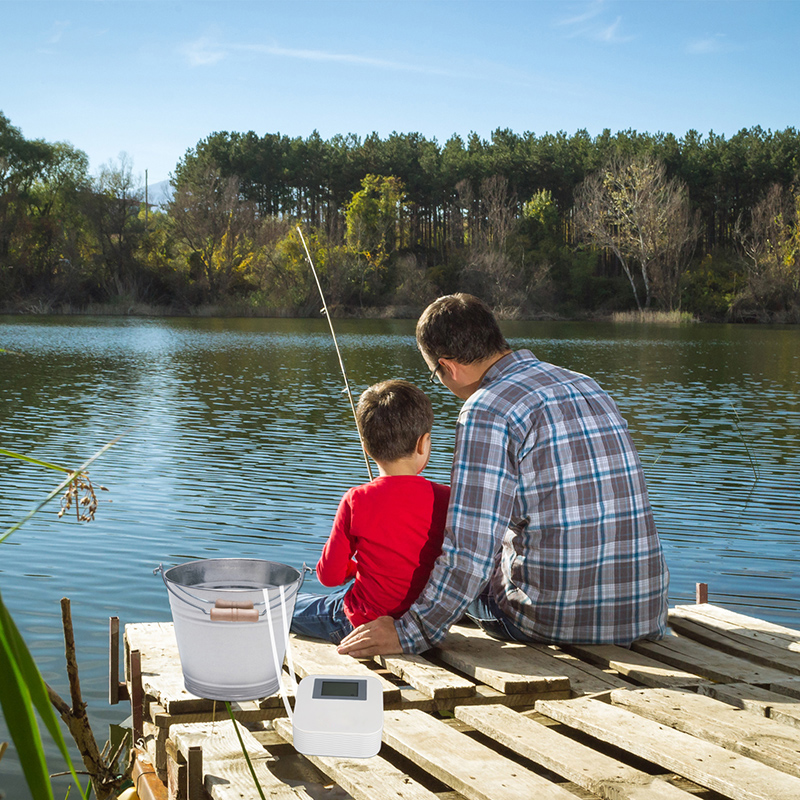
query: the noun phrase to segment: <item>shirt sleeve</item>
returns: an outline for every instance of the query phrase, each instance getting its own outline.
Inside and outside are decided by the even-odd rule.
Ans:
[[[356,575],[356,564],[352,558],[355,552],[355,540],[351,533],[351,516],[350,495],[349,491],[341,500],[336,514],[331,533],[326,543],[316,568],[317,577],[321,584],[329,587],[342,585]]]
[[[477,406],[462,410],[457,426],[454,459],[451,477],[451,495],[442,553],[437,560],[425,589],[406,614],[395,623],[403,652],[418,653],[432,647],[444,638],[450,626],[460,618],[467,605],[478,596],[489,579],[513,512],[517,480],[516,450],[506,420],[497,414]]]

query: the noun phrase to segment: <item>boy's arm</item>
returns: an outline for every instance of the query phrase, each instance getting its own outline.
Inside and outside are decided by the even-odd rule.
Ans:
[[[330,535],[324,547],[316,569],[318,580],[325,586],[338,586],[345,583],[355,576],[357,567],[352,558],[355,552],[355,541],[351,534],[351,509],[349,501],[349,492],[341,500]]]

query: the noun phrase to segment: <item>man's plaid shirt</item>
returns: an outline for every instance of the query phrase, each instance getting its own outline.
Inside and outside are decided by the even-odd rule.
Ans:
[[[489,583],[494,598],[513,623],[534,640],[552,642],[629,644],[638,638],[658,638],[666,632],[668,573],[657,533],[638,455],[615,402],[591,378],[541,361],[525,349],[502,358],[488,370],[478,390],[465,403],[459,415],[451,480],[452,489],[443,551],[420,598],[395,625],[404,652],[421,652],[443,639],[447,630]]]

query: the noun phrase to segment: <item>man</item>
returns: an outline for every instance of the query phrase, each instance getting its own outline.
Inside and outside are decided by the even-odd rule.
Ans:
[[[450,503],[442,553],[421,595],[400,620],[383,617],[354,629],[339,645],[339,651],[357,657],[404,652],[417,653],[436,645],[464,612],[495,638],[548,643],[611,643],[627,645],[638,639],[662,637],[666,630],[668,573],[652,514],[641,465],[625,423],[612,399],[590,378],[538,360],[529,350],[511,351],[490,309],[474,296],[460,294],[439,298],[426,309],[417,325],[417,344],[433,375],[464,402],[457,424]]]

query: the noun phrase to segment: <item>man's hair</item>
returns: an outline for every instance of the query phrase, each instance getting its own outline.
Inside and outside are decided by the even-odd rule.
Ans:
[[[432,430],[433,416],[431,401],[424,392],[409,382],[402,380],[389,380],[371,386],[362,393],[357,404],[356,416],[366,451],[377,461],[390,462],[413,454],[419,438]]]
[[[511,349],[503,335],[491,310],[483,301],[469,294],[459,293],[438,298],[425,309],[418,321],[416,328],[417,343],[424,355],[437,362],[440,357],[449,358],[466,365],[481,361]]]

